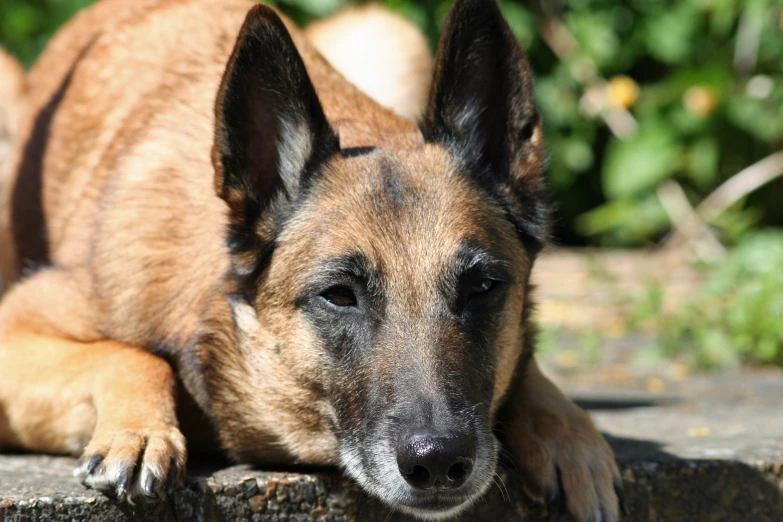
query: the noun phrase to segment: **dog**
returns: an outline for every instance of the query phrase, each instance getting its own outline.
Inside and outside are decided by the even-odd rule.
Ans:
[[[124,500],[160,499],[183,477],[188,451],[214,432],[226,454],[236,461],[278,466],[300,463],[340,467],[369,493],[400,511],[426,520],[453,517],[478,500],[491,484],[502,445],[513,455],[529,496],[545,504],[558,498],[570,518],[581,522],[619,520],[619,475],[611,449],[589,419],[542,374],[535,360],[531,268],[548,237],[550,209],[543,173],[545,162],[542,122],[534,104],[532,80],[523,53],[493,0],[455,0],[448,17],[418,125],[373,100],[333,68],[300,30],[274,9],[245,0],[103,0],[80,13],[55,36],[27,77],[21,121],[0,206],[0,275],[10,285],[0,303],[0,447],[81,456],[78,474],[85,485]]]

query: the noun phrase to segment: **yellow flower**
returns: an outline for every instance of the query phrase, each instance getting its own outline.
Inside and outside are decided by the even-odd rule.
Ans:
[[[715,94],[710,88],[702,86],[693,86],[686,91],[683,96],[683,103],[688,112],[695,116],[703,118],[709,116],[714,110],[717,104],[717,98]]]
[[[638,84],[632,79],[626,76],[614,76],[609,82],[607,86],[607,98],[610,106],[617,107],[628,108],[632,106],[638,98],[639,88]]]

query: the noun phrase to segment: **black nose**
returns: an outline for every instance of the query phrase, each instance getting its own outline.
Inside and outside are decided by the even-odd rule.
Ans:
[[[400,472],[407,482],[416,489],[451,489],[461,486],[467,479],[472,471],[475,458],[475,445],[472,437],[466,434],[450,431],[439,432],[429,431],[420,431],[411,434],[402,440],[397,453],[397,461]]]

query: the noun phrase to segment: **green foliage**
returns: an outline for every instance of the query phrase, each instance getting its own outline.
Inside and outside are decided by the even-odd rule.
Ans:
[[[0,0],[0,44],[19,58],[22,63],[29,66],[44,47],[50,36],[77,11],[92,2],[92,0]]]
[[[783,41],[781,34],[781,3],[769,1],[707,0],[656,1],[566,0],[565,23],[579,46],[561,62],[548,56],[538,40],[529,51],[539,77],[538,94],[549,126],[547,135],[554,154],[550,175],[562,207],[563,228],[559,234],[572,242],[580,242],[579,236],[604,245],[636,245],[661,238],[672,226],[658,199],[657,186],[669,179],[680,184],[694,206],[734,173],[774,151],[783,137]],[[629,76],[638,87],[638,98],[623,103],[638,124],[638,132],[621,139],[608,130],[600,111],[585,111],[585,84],[576,80],[586,58],[594,62],[599,76],[610,80]],[[715,224],[730,242],[751,225],[783,225],[772,196],[783,189],[780,179],[723,215]],[[577,142],[591,145],[593,160],[572,161],[567,152]],[[758,47],[738,54],[740,26],[758,38]],[[751,209],[754,220],[746,218]],[[747,226],[738,231],[738,222]]]
[[[682,156],[681,147],[673,137],[666,124],[651,121],[647,126],[641,128],[635,136],[623,141],[617,140],[609,144],[603,170],[603,191],[611,200],[621,200],[635,197],[647,193],[663,180],[668,178],[679,169]],[[628,172],[633,172],[634,176],[629,176]]]
[[[661,238],[672,226],[655,190],[664,181],[675,180],[695,205],[731,175],[772,152],[783,140],[783,4],[778,0],[560,0],[556,3],[509,0],[499,0],[500,6],[527,53],[537,77],[537,97],[543,113],[552,160],[548,174],[560,208],[558,237],[567,244],[639,245]],[[90,0],[0,0],[0,42],[29,66],[55,29]],[[778,203],[783,183],[780,179],[735,206],[714,223],[731,243],[752,226],[783,225],[783,211]],[[451,0],[382,0],[386,5],[421,26],[435,47]],[[332,13],[354,0],[278,0],[274,1],[300,24]],[[621,138],[612,133],[603,118],[614,104],[626,107],[639,129]],[[548,39],[543,38],[544,21],[556,16],[571,37],[558,33]],[[554,42],[569,50],[558,57],[550,45]]]
[[[665,356],[684,357],[697,366],[707,368],[734,366],[743,363],[772,364],[783,366],[783,270],[783,229],[771,229],[746,235],[725,260],[705,268],[706,279],[698,291],[692,295],[673,313],[665,313],[662,308],[663,290],[653,284],[637,304],[631,326],[637,326],[639,321],[653,327],[659,337],[659,348]]]

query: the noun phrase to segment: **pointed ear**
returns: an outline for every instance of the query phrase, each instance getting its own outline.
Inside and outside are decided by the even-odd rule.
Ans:
[[[422,128],[425,138],[431,142],[439,142],[448,147],[463,161],[477,182],[512,208],[509,215],[526,241],[544,242],[548,228],[548,208],[542,176],[545,162],[545,151],[540,118],[533,99],[532,79],[522,51],[494,0],[455,0],[448,17],[438,52],[435,74],[426,115]]]
[[[274,234],[273,210],[295,200],[306,187],[317,169],[318,164],[337,152],[339,145],[337,137],[329,125],[303,62],[283,22],[271,8],[257,4],[250,10],[241,29],[222,79],[215,106],[215,140],[212,153],[217,194],[228,203],[230,210],[229,246],[232,250],[235,267],[240,274],[253,272]]]

